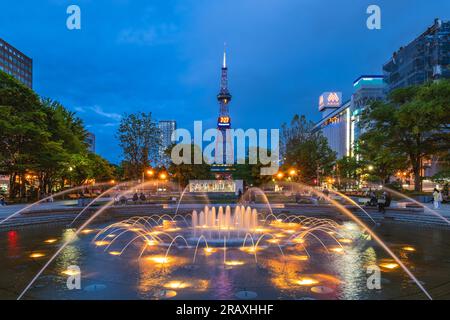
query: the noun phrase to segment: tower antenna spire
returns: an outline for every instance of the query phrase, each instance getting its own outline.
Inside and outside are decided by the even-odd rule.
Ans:
[[[223,67],[224,69],[227,68],[226,65],[226,42],[224,42],[224,46],[223,61]]]

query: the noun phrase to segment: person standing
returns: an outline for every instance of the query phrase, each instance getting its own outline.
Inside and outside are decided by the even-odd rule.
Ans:
[[[383,213],[384,214],[385,214],[386,200],[387,196],[386,192],[383,192],[380,197],[377,201],[378,205],[378,211]]]
[[[433,195],[434,209],[438,209],[440,208],[440,204],[442,201],[442,193],[436,188],[434,188]]]

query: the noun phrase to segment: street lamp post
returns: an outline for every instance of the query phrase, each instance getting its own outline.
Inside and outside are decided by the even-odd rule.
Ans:
[[[292,180],[297,174],[297,170],[293,168],[292,167],[289,171],[289,175]],[[291,184],[291,191],[293,194],[294,190],[294,186],[292,182]]]
[[[145,175],[146,174],[153,177],[154,173],[153,169],[150,168],[150,169],[143,170],[142,175],[142,189],[144,189]]]

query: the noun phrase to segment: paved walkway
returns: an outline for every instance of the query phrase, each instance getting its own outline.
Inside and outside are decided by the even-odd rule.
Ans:
[[[450,217],[450,204],[441,204],[441,207],[438,209],[434,209],[433,203],[425,203],[421,204],[423,205],[429,209],[430,209],[446,217]],[[396,207],[398,207],[397,202],[398,201],[392,201],[392,202],[391,206],[395,208]],[[423,212],[428,213],[429,213],[428,209]],[[399,202],[403,202],[405,201],[401,201]]]
[[[50,203],[46,202],[35,205],[29,209],[31,210],[29,211],[39,210],[54,209],[63,208],[67,208],[68,206],[72,206],[76,205],[77,201],[78,200],[64,200],[62,201],[57,201]],[[5,218],[10,215],[30,205],[31,204],[14,204],[12,205],[0,206],[0,219]]]
[[[26,211],[47,210],[54,210],[60,208],[66,208],[77,205],[77,200],[64,200],[62,201],[56,201],[52,203],[42,203],[35,205]],[[30,204],[13,204],[15,205],[0,206],[0,220],[3,219],[19,210],[24,208]],[[434,209],[433,205],[434,204],[430,203],[423,204],[428,208],[433,210],[442,215],[446,217],[450,217],[450,204],[442,204],[440,209]],[[178,206],[175,204],[167,204],[163,206],[166,208],[175,208]],[[195,204],[181,204],[180,209],[182,208],[195,206]],[[393,201],[390,208],[397,208],[398,206],[397,202]],[[280,204],[273,204],[272,207],[276,208],[280,207]],[[99,201],[106,201],[110,200],[110,198],[103,198]],[[430,213],[427,209],[423,213],[428,214]],[[205,206],[202,204],[198,206],[199,208]],[[264,204],[259,206],[265,206]]]

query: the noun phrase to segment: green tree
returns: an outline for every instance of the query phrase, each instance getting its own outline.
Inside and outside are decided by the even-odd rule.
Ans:
[[[371,131],[361,136],[364,138],[360,140],[358,144],[358,148],[357,152],[362,160],[360,163],[361,170],[368,175],[368,180],[377,182],[388,183],[390,177],[394,175],[398,171],[407,169],[408,165],[407,157],[405,155],[385,146],[384,135],[379,135],[375,132]]]
[[[354,157],[350,157],[344,156],[344,157],[336,161],[335,168],[335,174],[338,180],[337,182],[340,189],[342,188],[346,189],[351,187],[355,185],[357,180],[358,182],[360,177],[361,171],[361,162]]]
[[[240,161],[246,163],[240,164],[236,164],[233,166],[234,170],[232,174],[233,179],[239,179],[250,185],[256,186],[260,186],[267,183],[271,181],[272,177],[267,175],[261,175],[261,168],[269,165],[264,165],[260,162],[258,157],[257,163],[254,164],[250,163],[249,157],[249,153],[254,152],[257,156],[260,150],[257,148],[249,147],[249,152],[247,153],[245,161]],[[262,149],[262,154],[268,154],[266,150]]]
[[[365,132],[360,139],[363,145],[365,140],[370,141],[377,139],[385,149],[384,154],[406,157],[409,166],[414,173],[415,191],[422,191],[422,185],[421,172],[423,160],[433,155],[446,154],[450,147],[449,127],[450,119],[450,83],[447,79],[442,81],[416,86],[398,89],[391,93],[387,102],[375,102],[363,112],[361,126]]]
[[[160,131],[155,121],[153,121],[151,113],[146,113],[138,112],[138,113],[126,115],[122,118],[117,134],[124,156],[126,164],[126,171],[127,178],[133,179],[137,179],[141,177],[142,173],[152,162],[156,162],[158,155],[158,149],[161,143]]]
[[[294,115],[289,127],[286,123],[282,125],[282,150],[284,166],[289,167],[295,167],[298,171],[298,175],[297,179],[305,183],[310,184],[324,176],[331,174],[334,163],[336,159],[336,154],[329,147],[326,138],[322,136],[320,131],[313,132],[314,123],[307,120],[305,116]]]
[[[49,193],[58,181],[63,186],[62,177],[67,175],[69,168],[74,166],[72,159],[76,156],[85,158],[88,154],[87,146],[85,139],[87,133],[81,120],[72,112],[68,110],[58,102],[45,97],[42,101],[42,103],[46,117],[46,124],[49,135],[49,141],[40,153],[39,165],[37,169],[40,176],[40,189],[45,193]],[[89,177],[84,177],[83,180]]]
[[[27,170],[32,170],[37,168],[40,157],[40,153],[49,139],[50,135],[46,127],[46,119],[45,110],[43,109],[38,96],[30,89],[11,76],[1,71],[0,72],[0,143],[1,157],[0,170],[10,174],[10,196],[22,198],[25,196],[25,177]]]
[[[105,159],[98,155],[93,153],[89,153],[88,156],[91,164],[90,164],[92,172],[92,178],[96,180],[96,182],[104,182],[108,181],[112,179],[117,179],[116,167],[112,165]]]
[[[0,70],[0,171],[10,175],[10,188],[9,197],[14,198],[26,198],[28,189],[33,189],[33,194],[37,195],[53,191],[59,184],[60,188],[64,187],[64,182],[67,178],[78,185],[88,179],[107,179],[111,176],[112,170],[107,161],[87,151],[86,136],[86,131],[82,122],[75,114],[56,101],[47,98],[41,99],[29,88]],[[28,176],[37,178],[39,182],[37,187]]]
[[[213,179],[214,177],[211,171],[211,167],[207,163],[195,164],[194,161],[194,156],[195,152],[201,152],[200,147],[194,144],[189,145],[180,145],[182,151],[181,152],[180,157],[183,157],[184,148],[185,149],[191,148],[191,164],[187,164],[183,163],[178,165],[171,162],[168,168],[168,171],[177,182],[184,188],[189,182],[189,180],[198,179]],[[171,154],[175,144],[173,144],[167,148],[166,153],[171,160]]]

